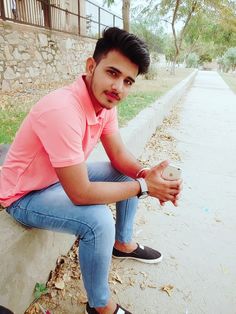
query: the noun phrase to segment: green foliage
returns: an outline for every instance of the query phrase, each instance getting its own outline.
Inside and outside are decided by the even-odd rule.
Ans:
[[[210,58],[215,58],[220,55],[223,55],[224,53],[229,47],[236,46],[236,32],[227,28],[220,24],[218,19],[216,19],[214,12],[210,11],[204,11],[194,16],[191,21],[186,32],[185,39],[185,45],[186,49],[192,51],[190,52],[195,52],[199,55],[206,55],[208,54]]]
[[[169,25],[170,31],[172,21],[176,27],[176,38],[175,45],[167,37],[167,42],[164,49],[167,60],[173,62],[177,55],[179,61],[182,51],[185,50],[185,54],[194,53],[200,56],[208,54],[210,59],[223,55],[228,48],[236,46],[236,2],[229,0],[205,0],[201,1],[193,0],[180,1],[164,0],[159,1],[155,0],[148,0],[136,6],[138,12],[138,16],[143,16],[152,21],[153,27],[160,25],[160,21],[165,22],[165,26]],[[199,62],[204,62],[201,58]],[[177,9],[174,15],[175,9]]]
[[[141,19],[136,19],[136,21],[132,23],[131,24],[131,31],[146,42],[148,46],[150,51],[153,52],[163,53],[165,45],[165,39],[166,35],[164,31],[161,27],[158,27],[157,24],[153,30],[153,23],[151,23],[150,19],[143,18]]]
[[[169,35],[166,39],[166,43],[165,50],[164,49],[166,60],[169,62],[173,62],[175,55],[175,49],[173,40]]]
[[[27,113],[28,112],[13,109],[11,110],[7,109],[3,110],[1,110],[1,115],[0,134],[0,143],[11,143],[13,140],[15,136],[16,131],[18,130],[21,124]]]
[[[218,58],[218,64],[220,65],[220,69],[224,71],[225,72],[227,72],[231,70],[234,71],[236,68],[236,47],[232,47],[228,49],[222,57]]]
[[[185,62],[186,60],[186,67],[191,68],[197,68],[199,64],[199,56],[195,53],[190,53],[186,59]]]
[[[231,47],[233,48],[229,48],[224,55],[227,60],[228,60],[230,65],[233,71],[234,69],[235,71],[236,65],[236,47]]]
[[[108,7],[111,7],[114,3],[116,1],[112,0],[104,0],[103,3],[103,5],[107,4]]]
[[[202,54],[199,59],[199,64],[202,64],[206,62],[212,62],[212,57],[207,53],[203,54]]]
[[[42,283],[36,283],[35,288],[34,295],[35,299],[37,299],[41,297],[42,295],[47,293],[48,291],[47,286],[46,288],[46,284]]]

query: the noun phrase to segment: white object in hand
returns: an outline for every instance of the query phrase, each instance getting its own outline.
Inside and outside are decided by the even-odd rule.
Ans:
[[[181,168],[178,167],[170,164],[171,165],[169,165],[163,170],[162,174],[162,178],[166,180],[177,180],[181,178],[182,171]]]

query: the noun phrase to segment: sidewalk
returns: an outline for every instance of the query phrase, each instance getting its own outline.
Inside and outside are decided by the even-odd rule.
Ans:
[[[149,211],[142,207],[140,209],[147,220],[140,237],[145,244],[151,243],[161,250],[165,257],[160,265],[132,265],[137,272],[143,271],[159,287],[170,285],[174,287],[171,296],[158,289],[147,289],[130,293],[126,290],[120,299],[124,304],[124,300],[132,302],[133,314],[236,314],[236,308],[236,212],[235,208],[236,202],[236,165],[235,161],[236,151],[236,96],[228,87],[216,72],[199,72],[192,86],[183,100],[179,126],[168,131],[176,138],[178,151],[181,157],[180,164],[184,172],[184,189],[181,202],[178,208],[166,204],[163,210]]]

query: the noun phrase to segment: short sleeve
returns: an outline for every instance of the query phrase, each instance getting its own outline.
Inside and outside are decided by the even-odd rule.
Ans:
[[[84,155],[82,143],[83,133],[83,125],[84,123],[81,117],[76,110],[77,109],[70,108],[66,111],[65,107],[58,110],[53,109],[45,112],[38,117],[32,116],[31,122],[33,130],[39,138],[43,146],[49,157],[51,163],[53,167],[63,167],[72,165],[77,164],[83,162],[85,158]]]
[[[107,112],[107,120],[105,124],[101,135],[105,135],[115,133],[118,131],[118,126],[117,111],[116,107],[108,111]]]

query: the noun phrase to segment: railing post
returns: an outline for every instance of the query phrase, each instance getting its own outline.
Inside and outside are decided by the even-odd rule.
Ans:
[[[100,9],[100,5],[98,8],[98,28],[99,26],[98,31],[98,38],[100,38],[101,34],[101,26],[100,28],[101,24],[101,18],[100,13],[101,15]]]
[[[0,16],[4,21],[6,19],[5,15],[4,0],[0,0]]]
[[[80,0],[78,0],[78,35],[80,35],[81,34],[80,29]]]
[[[115,15],[113,13],[113,27],[117,26],[115,24]]]
[[[42,8],[44,16],[44,24],[45,24],[44,26],[48,28],[51,28],[51,6],[49,0],[41,0]]]

